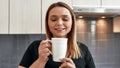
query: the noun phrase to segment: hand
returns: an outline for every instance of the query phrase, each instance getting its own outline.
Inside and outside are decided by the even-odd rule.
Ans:
[[[59,68],[76,68],[76,67],[74,63],[71,58],[64,58],[60,60],[63,62]]]
[[[48,60],[48,56],[50,55],[50,50],[49,49],[50,45],[49,45],[47,40],[43,40],[43,42],[42,40],[38,49],[39,57],[40,58],[38,58],[40,62],[44,64],[45,65]]]

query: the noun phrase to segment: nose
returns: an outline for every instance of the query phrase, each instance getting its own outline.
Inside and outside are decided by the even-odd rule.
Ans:
[[[57,25],[63,25],[63,23],[62,19],[59,19],[57,23]]]

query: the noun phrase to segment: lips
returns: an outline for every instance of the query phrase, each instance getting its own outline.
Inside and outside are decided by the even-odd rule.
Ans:
[[[55,28],[55,30],[60,32],[66,29],[64,28]]]

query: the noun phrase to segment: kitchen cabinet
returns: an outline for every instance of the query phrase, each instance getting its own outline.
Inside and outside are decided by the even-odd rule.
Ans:
[[[0,0],[0,34],[8,34],[8,22],[9,24],[8,20],[9,22],[8,16],[9,18],[8,11],[8,7],[9,3],[8,5],[9,1],[10,0]]]
[[[101,7],[101,0],[72,0],[73,2],[73,6],[82,7]]]
[[[113,18],[113,32],[116,33],[120,33],[120,16],[117,16]]]
[[[71,6],[72,8],[72,0],[42,0],[42,14],[41,12],[42,16],[42,34],[45,34],[45,18],[46,12],[48,8],[52,3],[60,1],[60,2],[64,2]]]
[[[73,2],[73,6],[84,7],[97,7],[110,8],[118,8],[119,7],[120,9],[120,0],[72,0]]]
[[[120,8],[120,0],[102,0],[102,7],[115,8]]]
[[[41,0],[10,0],[10,23],[9,28],[10,26],[10,32],[8,33],[13,34],[40,34],[41,32]]]

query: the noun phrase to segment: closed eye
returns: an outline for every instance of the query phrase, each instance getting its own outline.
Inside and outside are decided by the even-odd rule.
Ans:
[[[68,19],[66,18],[61,19],[64,21],[68,21]]]
[[[66,16],[61,19],[64,21],[68,21],[70,19]]]
[[[54,22],[55,21],[57,21],[57,17],[51,17],[50,20]]]

